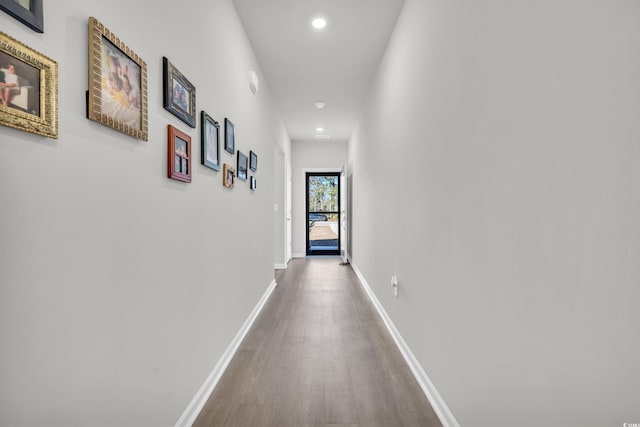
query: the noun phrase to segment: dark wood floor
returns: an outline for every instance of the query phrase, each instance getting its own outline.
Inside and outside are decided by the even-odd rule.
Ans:
[[[194,427],[224,426],[235,427],[278,427],[329,426],[393,427],[442,426],[436,416],[385,327],[360,285],[350,266],[341,266],[339,257],[292,259],[287,270],[277,271],[276,278],[278,285],[249,332],[196,421]]]

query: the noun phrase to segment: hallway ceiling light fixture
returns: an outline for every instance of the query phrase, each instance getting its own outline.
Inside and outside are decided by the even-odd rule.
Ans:
[[[323,132],[324,130],[325,129],[321,127],[317,127],[316,130],[316,132]]]
[[[323,109],[326,105],[326,103],[324,102],[316,102],[315,105],[316,108],[319,109]]]
[[[319,134],[314,137],[317,139],[330,139],[331,137],[331,135],[327,134]]]
[[[325,18],[319,17],[317,17],[312,20],[311,24],[315,29],[320,30],[325,29],[327,25],[327,21]]]

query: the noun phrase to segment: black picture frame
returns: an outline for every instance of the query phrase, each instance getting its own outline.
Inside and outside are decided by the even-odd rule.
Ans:
[[[196,128],[196,90],[194,85],[165,57],[163,57],[163,104],[164,108],[173,114],[192,128]]]
[[[257,187],[256,179],[255,176],[251,176],[250,179],[250,188],[252,191],[256,191]]]
[[[216,121],[203,110],[201,113],[201,138],[202,142],[201,151],[201,160],[202,164],[214,170],[219,171],[220,169],[220,152],[219,129],[219,123]]]
[[[43,14],[43,0],[31,0],[31,9],[28,9],[21,5],[16,0],[0,0],[0,9],[32,29],[33,30],[39,33],[44,33]]]
[[[237,178],[246,182],[247,178],[248,162],[248,158],[245,154],[238,150],[237,163]]]
[[[249,166],[250,170],[254,172],[257,171],[257,165],[258,159],[257,154],[252,151],[250,151],[250,155],[249,157],[250,161],[249,162]]]
[[[225,150],[231,154],[235,154],[235,133],[234,124],[227,118],[225,118]]]

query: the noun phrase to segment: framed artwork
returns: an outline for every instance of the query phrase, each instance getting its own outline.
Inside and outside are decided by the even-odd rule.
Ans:
[[[223,183],[224,187],[232,189],[234,188],[235,178],[235,169],[231,166],[225,163],[223,169]]]
[[[39,33],[43,33],[44,28],[43,23],[43,0],[0,0],[0,9],[1,9],[30,28]]]
[[[235,145],[234,126],[232,122],[227,118],[225,118],[225,150],[231,154],[235,154]]]
[[[185,133],[170,125],[168,125],[168,178],[186,182],[191,182],[191,138]]]
[[[6,126],[56,139],[58,138],[58,66],[56,62],[0,31],[0,125]]]
[[[238,150],[237,163],[237,175],[238,179],[245,181],[247,180],[247,176],[248,160],[247,156],[243,153],[239,151]]]
[[[251,176],[250,179],[250,189],[255,192],[257,187],[256,180],[255,176]]]
[[[257,154],[252,151],[250,151],[250,154],[249,159],[250,159],[249,163],[249,167],[251,171],[257,171]]]
[[[202,142],[201,153],[201,160],[202,164],[217,171],[220,171],[220,154],[219,131],[219,124],[203,110],[201,113],[201,138]]]
[[[147,67],[145,62],[110,31],[94,17],[89,17],[89,86],[87,102],[87,115],[89,119],[144,141],[148,141],[147,72]]]
[[[196,128],[196,91],[194,85],[165,57],[163,57],[163,102],[164,108],[173,114],[191,127]]]

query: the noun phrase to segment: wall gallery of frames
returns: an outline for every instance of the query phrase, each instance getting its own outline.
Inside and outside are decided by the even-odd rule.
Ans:
[[[147,63],[130,49],[126,44],[94,17],[89,17],[88,57],[89,87],[86,94],[87,118],[142,141],[148,141]],[[58,138],[58,63],[0,31],[0,124],[54,139]],[[201,114],[201,164],[216,171],[222,170],[222,183],[225,188],[233,189],[237,180],[249,181],[250,190],[255,191],[257,187],[256,177],[258,156],[254,151],[245,152],[235,149],[235,124],[228,118],[224,118],[224,150],[236,160],[221,165],[220,138],[220,124],[202,109]],[[167,57],[163,57],[163,107],[191,128],[196,128],[196,88]],[[167,128],[167,147],[168,151],[167,174],[168,178],[188,183],[192,181],[192,139],[188,134],[169,124]],[[43,33],[42,1],[33,1],[29,7],[19,2],[10,1],[0,4],[1,9],[37,32]]]

